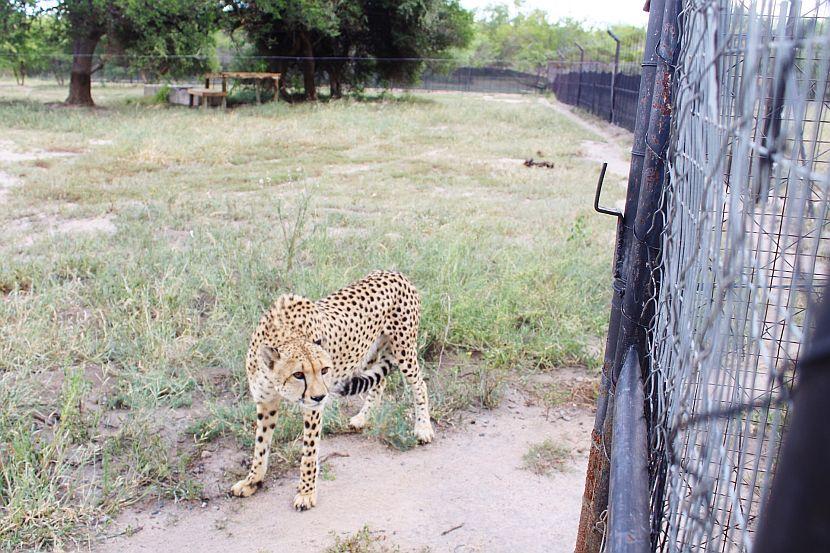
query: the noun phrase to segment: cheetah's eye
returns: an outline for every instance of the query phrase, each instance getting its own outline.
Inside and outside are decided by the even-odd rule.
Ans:
[[[296,371],[298,372],[294,372],[292,376],[299,380],[305,379],[304,378],[304,373],[301,371]]]
[[[328,373],[329,369],[328,367],[325,367],[321,369],[321,374],[324,375]]]

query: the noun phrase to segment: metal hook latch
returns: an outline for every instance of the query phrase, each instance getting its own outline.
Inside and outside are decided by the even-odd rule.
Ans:
[[[621,219],[623,218],[623,214],[621,210],[601,207],[599,204],[603,183],[607,168],[607,163],[603,163],[597,184],[597,185],[594,203],[594,209],[599,213],[615,216]]]

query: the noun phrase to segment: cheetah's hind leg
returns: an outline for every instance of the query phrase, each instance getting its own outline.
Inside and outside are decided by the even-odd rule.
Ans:
[[[374,364],[368,372],[377,372],[380,377],[374,385],[369,390],[366,398],[359,412],[350,419],[349,426],[356,431],[360,431],[364,429],[367,423],[372,410],[381,403],[386,384],[386,380],[385,376],[390,372],[393,366],[392,361],[392,357],[386,351],[379,356],[378,361]]]
[[[414,433],[419,443],[425,444],[433,441],[434,433],[430,417],[428,393],[414,347],[404,347],[395,351],[399,367],[412,390],[415,404],[415,416]]]

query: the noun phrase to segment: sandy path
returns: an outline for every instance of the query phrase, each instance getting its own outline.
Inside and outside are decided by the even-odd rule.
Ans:
[[[11,220],[6,224],[0,224],[0,228],[19,246],[28,246],[32,244],[36,235],[41,231],[49,235],[56,234],[103,233],[112,235],[118,230],[111,215],[79,219],[62,219],[46,211]],[[34,150],[20,150],[14,142],[7,140],[0,140],[0,168],[8,168],[24,162],[55,158],[65,158],[78,155],[72,152],[52,152],[38,149]],[[23,180],[0,169],[0,206],[9,203],[10,192],[24,184]]]
[[[161,551],[242,551],[259,552],[322,551],[333,542],[332,533],[348,536],[368,524],[372,530],[383,532],[389,544],[398,544],[403,551],[419,550],[425,546],[432,552],[569,552],[573,550],[583,488],[585,456],[592,420],[590,413],[577,410],[564,419],[547,421],[541,408],[524,406],[519,398],[508,399],[496,410],[468,414],[462,428],[438,433],[435,443],[401,454],[365,437],[354,435],[339,436],[325,441],[323,454],[334,451],[350,454],[346,457],[332,457],[329,462],[336,479],[321,482],[318,507],[302,514],[290,508],[295,486],[293,474],[278,480],[247,500],[216,499],[204,508],[197,503],[167,507],[147,506],[143,512],[129,512],[118,519],[114,534],[129,524],[143,529],[130,537],[111,538],[99,546],[98,551],[140,552]],[[541,477],[521,468],[522,458],[529,445],[549,438],[572,449],[574,455],[564,472]],[[441,535],[460,524],[464,526]]]
[[[554,100],[553,101],[540,97],[539,102],[553,110],[582,128],[601,137],[602,141],[583,140],[580,145],[582,157],[595,162],[597,166],[596,172],[598,177],[602,163],[608,163],[607,172],[605,180],[606,183],[616,182],[623,190],[627,189],[630,161],[619,143],[624,143],[630,148],[633,143],[633,134],[625,129],[608,124],[599,125],[575,113],[574,108]],[[625,201],[621,199],[614,204],[619,209],[624,209]]]

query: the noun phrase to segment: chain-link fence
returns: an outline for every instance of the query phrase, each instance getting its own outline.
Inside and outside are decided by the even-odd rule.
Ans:
[[[637,119],[626,213],[621,219],[615,268],[615,292],[601,393],[577,551],[750,551],[775,472],[780,445],[788,423],[788,409],[801,345],[812,329],[812,311],[830,274],[830,239],[828,211],[830,204],[830,93],[827,80],[830,69],[830,1],[653,0],[650,27],[656,55],[651,88],[640,87],[640,105],[649,108]],[[630,384],[638,379],[646,399],[641,415],[622,424],[619,406],[632,404]],[[635,432],[627,433],[625,424],[642,427],[647,440],[637,444]]]

